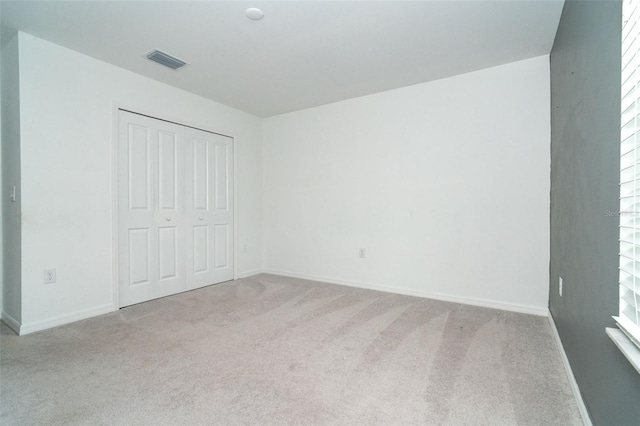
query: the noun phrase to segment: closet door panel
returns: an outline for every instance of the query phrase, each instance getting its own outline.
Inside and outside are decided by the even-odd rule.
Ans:
[[[184,130],[181,126],[159,120],[155,120],[158,127],[157,192],[156,221],[157,232],[158,280],[158,297],[174,294],[186,290],[186,275],[184,271],[185,255],[185,236],[186,228],[184,218]]]
[[[214,153],[215,174],[214,181],[215,195],[214,224],[215,228],[214,235],[214,276],[217,283],[233,279],[234,249],[233,243],[234,229],[234,219],[233,200],[234,194],[233,171],[233,139],[222,135],[214,135],[213,142],[215,148]]]
[[[155,182],[154,177],[156,173],[154,157],[158,152],[153,148],[157,143],[157,132],[148,121],[138,121],[133,117],[120,113],[118,154],[119,222],[118,240],[120,298],[120,305],[124,306],[153,298],[157,276],[157,260],[154,254],[156,241],[154,204]]]
[[[192,289],[215,283],[213,272],[213,258],[214,252],[212,235],[213,215],[212,203],[213,199],[213,190],[212,179],[215,173],[213,159],[212,134],[194,129],[187,129],[186,151],[187,155],[186,204],[186,220],[188,229],[187,248],[187,286]]]
[[[118,156],[118,247],[120,306],[125,306],[199,287],[233,279],[233,190],[233,142],[231,138],[120,110],[119,115]]]
[[[173,124],[120,110],[119,117],[118,152],[118,246],[119,274],[119,303],[121,307],[176,293],[185,289],[186,281],[184,270],[184,236],[185,228],[181,202],[183,183],[182,127]]]
[[[196,288],[233,279],[233,241],[232,178],[232,139],[215,134],[194,129],[188,129],[186,153],[191,160],[186,163],[193,168],[187,171],[187,221],[191,237],[187,242],[187,279],[189,288]]]

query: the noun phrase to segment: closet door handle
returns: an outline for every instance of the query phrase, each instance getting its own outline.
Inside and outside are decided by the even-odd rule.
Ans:
[[[198,218],[201,222],[203,220],[203,216],[201,216]]]
[[[165,220],[169,222],[170,220],[171,222],[171,217],[166,217]]]

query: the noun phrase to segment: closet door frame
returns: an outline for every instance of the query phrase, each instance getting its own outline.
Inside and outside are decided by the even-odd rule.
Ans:
[[[209,126],[200,124],[192,121],[187,117],[177,117],[135,106],[113,102],[112,107],[112,132],[111,143],[112,151],[111,155],[112,219],[112,298],[113,311],[120,310],[120,293],[119,230],[119,187],[118,183],[119,175],[119,128],[120,123],[119,114],[120,110],[159,120],[220,135],[231,138],[232,158],[233,169],[232,176],[233,197],[232,201],[233,211],[233,233],[232,237],[233,249],[233,281],[238,279],[237,264],[238,255],[237,196],[238,192],[237,167],[237,138],[233,133],[218,129],[213,129]]]

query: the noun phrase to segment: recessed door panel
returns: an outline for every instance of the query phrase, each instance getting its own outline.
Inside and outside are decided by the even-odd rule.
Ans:
[[[215,232],[215,236],[214,240],[215,246],[215,269],[226,268],[228,265],[228,252],[227,248],[229,245],[228,224],[217,224],[214,226]]]
[[[149,147],[149,129],[143,126],[130,124],[128,127],[128,141],[127,145],[128,151],[128,177],[129,209],[134,210],[147,210],[149,207],[149,197],[150,193],[149,189]]]
[[[143,284],[148,284],[150,280],[150,276],[149,247],[151,242],[150,240],[149,229],[130,229],[129,232],[128,244],[129,248],[129,285],[131,286]]]
[[[179,259],[178,261],[177,227],[163,227],[158,230],[159,258],[159,279],[161,280],[171,278],[175,278],[177,274]]]
[[[192,186],[193,184],[194,203],[193,205],[195,210],[208,210],[209,190],[209,170],[210,162],[208,161],[209,153],[209,146],[206,140],[200,139],[193,139],[193,163],[194,165]]]
[[[228,206],[228,186],[229,182],[228,175],[228,152],[229,148],[226,144],[216,143],[215,146],[215,208],[218,210],[227,210]]]
[[[210,272],[209,263],[209,227],[206,225],[197,225],[193,227],[193,258],[194,262],[193,267],[194,274],[200,274]]]
[[[160,210],[168,209],[172,210],[176,209],[177,204],[176,199],[178,192],[177,186],[178,182],[177,175],[177,135],[166,131],[159,131],[159,206]]]

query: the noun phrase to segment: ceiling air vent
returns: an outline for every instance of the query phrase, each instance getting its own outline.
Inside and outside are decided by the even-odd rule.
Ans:
[[[172,56],[168,54],[157,49],[155,49],[147,54],[146,57],[151,60],[169,68],[176,70],[188,64],[186,62]]]

